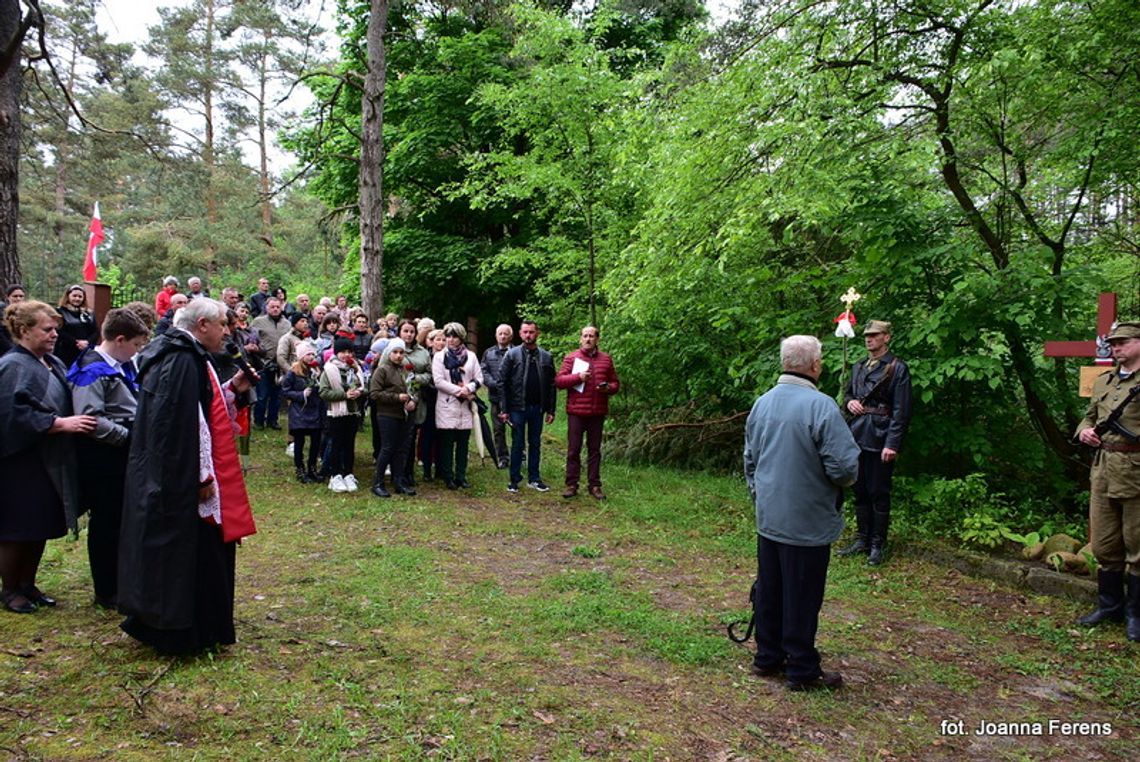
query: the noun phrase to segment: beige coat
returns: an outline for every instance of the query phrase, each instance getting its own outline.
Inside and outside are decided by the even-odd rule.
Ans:
[[[470,401],[461,401],[455,395],[462,387],[451,382],[449,371],[444,366],[445,350],[435,354],[432,360],[432,375],[437,394],[435,409],[436,425],[438,429],[469,430],[475,427],[474,403]],[[474,352],[469,351],[462,373],[462,384],[472,391],[483,385],[483,377],[478,360]]]

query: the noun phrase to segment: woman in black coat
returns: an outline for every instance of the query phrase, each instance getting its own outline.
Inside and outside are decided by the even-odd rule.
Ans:
[[[73,416],[71,398],[62,363],[51,354],[56,344],[60,317],[49,304],[27,300],[8,306],[4,316],[15,345],[0,361],[0,445],[0,484],[5,484],[5,498],[0,504],[0,606],[14,613],[31,613],[39,606],[53,606],[57,602],[36,587],[36,574],[47,540],[63,536],[70,526],[74,531],[77,511],[77,478],[74,453],[69,434],[91,432],[97,424],[94,416]]]
[[[68,368],[85,349],[99,343],[99,329],[93,313],[88,309],[85,290],[79,285],[71,285],[66,290],[59,303],[58,311],[63,321],[59,330],[59,334],[54,353],[63,363]]]

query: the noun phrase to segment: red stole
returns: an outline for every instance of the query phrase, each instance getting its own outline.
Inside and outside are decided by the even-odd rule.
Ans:
[[[239,540],[256,532],[250,503],[242,474],[240,457],[237,451],[233,421],[230,416],[225,402],[224,393],[212,368],[208,366],[207,370],[213,391],[207,421],[211,437],[211,453],[222,518],[223,541],[227,543]]]

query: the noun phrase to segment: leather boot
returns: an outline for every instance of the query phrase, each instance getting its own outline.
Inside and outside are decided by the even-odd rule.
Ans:
[[[298,468],[296,471],[296,480],[301,483],[308,483],[307,475],[304,469]]]
[[[873,512],[873,523],[870,538],[870,550],[867,562],[868,566],[877,566],[883,563],[889,525],[889,510],[883,510],[876,508]]]
[[[1140,576],[1133,574],[1126,575],[1127,586],[1125,609],[1126,634],[1129,641],[1140,642]]]
[[[851,544],[837,552],[837,556],[844,557],[868,553],[870,546],[871,506],[856,503],[855,508],[857,533],[855,539]]]
[[[1123,571],[1108,571],[1101,568],[1098,572],[1098,596],[1097,609],[1090,613],[1078,619],[1078,623],[1087,626],[1095,626],[1105,621],[1120,622],[1124,620],[1124,597],[1123,593],[1124,575]]]

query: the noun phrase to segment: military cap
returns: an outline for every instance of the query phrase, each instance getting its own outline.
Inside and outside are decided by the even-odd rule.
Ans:
[[[864,335],[873,334],[879,334],[883,333],[887,334],[891,334],[891,323],[886,321],[871,320],[864,329],[863,333]]]
[[[1134,321],[1129,321],[1125,322],[1115,322],[1112,326],[1106,340],[1111,341],[1115,339],[1121,339],[1140,338],[1140,322]]]

